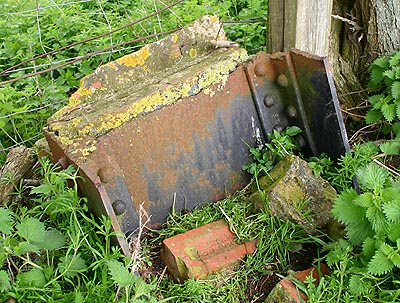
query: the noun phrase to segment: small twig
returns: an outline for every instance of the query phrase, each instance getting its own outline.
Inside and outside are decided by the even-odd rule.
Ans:
[[[97,0],[99,6],[102,13],[103,14],[109,29],[110,35],[110,46],[113,47],[113,37],[111,33],[112,32],[112,28],[110,23],[105,12],[101,3],[100,0]],[[113,50],[111,47],[111,52],[109,54],[109,60],[111,60],[112,50]]]
[[[355,114],[347,110],[343,109],[341,109],[342,112],[354,117],[361,118],[365,118],[365,116],[361,115]]]
[[[368,125],[365,126],[360,129],[353,134],[349,140],[349,142],[352,142],[360,133],[366,129],[367,129],[376,125],[380,123],[378,122]]]
[[[342,17],[338,15],[331,15],[332,18],[337,19],[341,21],[345,22],[351,25],[352,27],[353,25],[353,29],[358,31],[363,29],[363,28],[359,26],[356,22],[346,18]]]
[[[222,213],[228,222],[231,228],[235,235],[239,238],[238,232],[236,230],[233,224],[232,220],[225,212],[221,206],[219,206],[219,208]]]
[[[376,159],[373,160],[373,162],[386,169],[390,172],[396,176],[400,176],[400,172],[389,167],[384,164]]]

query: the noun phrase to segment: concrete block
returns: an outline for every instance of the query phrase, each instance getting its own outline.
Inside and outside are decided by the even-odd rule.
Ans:
[[[335,198],[337,194],[335,190],[327,181],[320,177],[316,177],[313,173],[307,162],[296,156],[290,155],[282,159],[267,176],[261,177],[258,182],[260,188],[265,194],[268,199],[268,207],[271,214],[279,217],[285,220],[291,221],[300,225],[309,233],[314,234],[316,229],[325,227],[332,219],[330,214]],[[257,187],[253,186],[252,193],[249,198],[255,210],[265,208],[265,202]]]

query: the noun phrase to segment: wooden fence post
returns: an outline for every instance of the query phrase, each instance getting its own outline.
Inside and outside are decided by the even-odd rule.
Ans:
[[[268,13],[267,51],[271,53],[279,51],[286,51],[294,48],[321,56],[327,56],[329,47],[329,38],[333,0],[269,0]]]

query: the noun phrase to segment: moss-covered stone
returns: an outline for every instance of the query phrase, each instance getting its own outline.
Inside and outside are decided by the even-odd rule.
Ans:
[[[331,218],[330,211],[333,205],[336,195],[336,191],[327,181],[320,177],[316,177],[307,163],[296,156],[287,156],[279,162],[269,174],[259,179],[258,183],[260,191],[253,185],[252,193],[249,198],[255,209],[264,209],[267,203],[270,213],[283,219],[291,221],[301,225],[308,233],[315,233],[316,228],[320,228],[325,226]],[[262,196],[265,195],[267,199]]]

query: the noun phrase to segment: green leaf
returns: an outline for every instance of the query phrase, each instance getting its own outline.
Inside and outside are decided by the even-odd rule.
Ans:
[[[396,199],[386,203],[383,206],[383,211],[385,215],[388,220],[394,223],[400,223],[400,199]]]
[[[368,165],[357,170],[356,175],[361,187],[371,190],[374,190],[383,188],[389,176],[389,172],[384,168],[372,163]]]
[[[45,241],[45,228],[44,224],[37,219],[35,218],[30,218],[32,217],[25,219],[20,223],[16,226],[18,235],[19,235],[27,241],[30,242],[41,242]]]
[[[394,55],[390,57],[389,64],[392,66],[399,65],[400,61],[400,52],[396,52],[395,54],[394,52]]]
[[[396,116],[396,111],[397,107],[396,104],[392,104],[384,103],[381,108],[382,113],[386,120],[390,123],[393,121]]]
[[[59,270],[66,276],[69,277],[73,277],[77,275],[77,274],[86,270],[87,268],[85,261],[80,255],[81,254],[77,254],[76,256],[70,255],[60,258],[60,262],[61,261],[58,265]]]
[[[37,268],[34,268],[29,271],[24,273],[22,273],[17,275],[17,279],[19,280],[20,284],[20,286],[29,286],[41,288],[47,283],[47,281],[43,272],[43,271]]]
[[[370,69],[370,78],[369,87],[371,87],[378,86],[383,79],[384,77],[383,72],[385,71],[381,67],[372,65]]]
[[[397,267],[400,267],[400,257],[399,253],[397,249],[396,250],[388,244],[386,243],[382,243],[380,246],[379,250]]]
[[[377,122],[381,120],[382,120],[383,116],[381,111],[376,109],[372,109],[368,111],[365,117],[365,120],[367,124],[372,124]]]
[[[350,244],[345,240],[343,239],[339,239],[338,241],[333,244],[334,245],[332,249],[329,252],[326,258],[329,267],[336,265],[334,264],[341,262],[342,260],[343,259],[348,257],[348,253],[350,252],[352,248]]]
[[[368,192],[367,192],[358,196],[353,200],[354,204],[362,207],[367,208],[373,205],[373,197],[372,193]]]
[[[354,295],[363,295],[368,293],[371,286],[371,283],[363,280],[357,275],[353,275],[350,277],[349,284],[349,291]]]
[[[62,233],[57,230],[49,230],[45,232],[45,238],[46,240],[42,242],[35,242],[36,245],[42,249],[51,250],[59,249],[63,246],[65,242],[65,238]]]
[[[11,282],[10,278],[5,270],[0,270],[0,292],[8,291],[11,287]]]
[[[400,142],[398,141],[387,141],[379,145],[381,151],[385,154],[388,155],[395,155],[399,154],[400,150]]]
[[[400,223],[400,200],[396,200],[398,199],[391,201],[384,204],[383,207],[383,211],[385,215],[388,220],[394,223]]]
[[[388,69],[390,66],[390,57],[380,57],[373,61],[372,66],[377,66],[383,69]]]
[[[399,238],[400,240],[400,224],[398,223],[396,224],[390,224],[389,227],[388,233],[388,237],[392,242],[396,242]]]
[[[337,197],[334,205],[332,209],[332,213],[334,217],[340,221],[340,222],[345,224],[349,224],[355,221],[361,221],[365,214],[365,210],[361,207],[353,204],[353,200],[355,200],[358,196],[357,192],[353,189],[346,189]]]
[[[9,209],[1,207],[0,210],[0,232],[5,234],[8,235],[11,233],[13,222],[13,213]]]
[[[286,129],[286,134],[292,137],[302,132],[302,131],[299,127],[295,126],[291,126]]]
[[[374,232],[372,228],[371,229],[371,224],[365,218],[361,221],[355,222],[348,225],[347,225],[345,229],[349,240],[353,245],[357,245],[363,242],[366,238],[374,236]]]
[[[368,272],[373,275],[381,275],[386,274],[392,270],[394,266],[394,265],[381,250],[378,250],[375,254],[370,262],[369,261],[368,268]]]
[[[115,260],[108,260],[107,262],[112,280],[120,287],[126,287],[131,285],[135,283],[138,278],[133,274],[119,262]]]
[[[29,242],[28,242],[22,241],[24,242],[20,242],[14,249],[14,253],[17,255],[21,255],[27,253],[33,252],[38,253],[40,252],[40,248],[36,245]]]
[[[371,105],[375,106],[376,104],[380,104],[381,106],[381,101],[384,96],[381,94],[377,95],[374,95],[369,97],[368,100]],[[379,106],[378,108],[374,107],[375,108],[377,109],[381,107]]]
[[[366,216],[370,222],[374,231],[379,234],[385,234],[388,232],[389,228],[386,218],[381,209],[374,205],[370,207],[369,207],[366,213]]]
[[[44,183],[40,185],[33,188],[32,187],[31,194],[36,194],[49,195],[53,192],[53,188],[52,184]]]
[[[375,254],[376,250],[377,249],[375,240],[373,238],[369,237],[370,238],[365,239],[362,249],[363,254],[366,259],[366,260],[370,260],[373,256]]]
[[[391,89],[392,97],[396,99],[400,97],[400,81],[395,81],[392,85]]]
[[[392,130],[394,133],[397,139],[400,137],[400,123],[398,122],[393,124],[392,125]],[[397,118],[400,119],[400,105],[397,106],[397,110],[396,112],[397,114]]]

